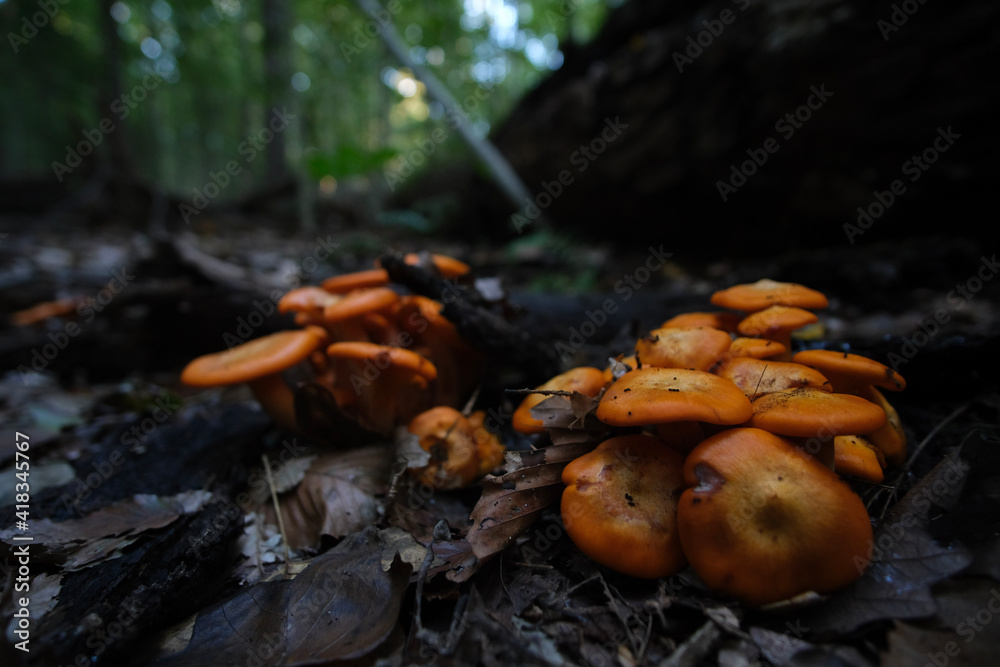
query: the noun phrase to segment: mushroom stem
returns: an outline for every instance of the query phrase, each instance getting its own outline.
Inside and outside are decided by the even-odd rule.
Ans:
[[[294,404],[294,393],[280,373],[273,373],[247,382],[254,396],[266,413],[278,424],[292,431],[298,430]]]

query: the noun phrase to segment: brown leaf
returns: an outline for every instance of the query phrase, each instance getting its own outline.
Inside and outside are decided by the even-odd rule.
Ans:
[[[42,519],[32,521],[31,530],[34,559],[62,564],[64,570],[75,570],[111,556],[135,541],[145,531],[164,527],[183,515],[198,511],[212,498],[212,494],[204,490],[192,490],[168,497],[142,494],[113,503],[82,518],[58,522]],[[9,543],[16,530],[12,528],[0,532],[0,539]]]
[[[932,506],[955,502],[970,467],[953,452],[940,463],[897,504],[875,532],[869,561],[858,561],[858,566],[869,565],[861,579],[817,608],[803,622],[815,631],[849,632],[867,623],[878,620],[926,617],[935,614],[937,607],[931,588],[934,584],[966,568],[973,559],[970,553],[962,544],[947,546],[936,543],[926,530],[928,514]]]
[[[507,547],[514,539],[535,522],[545,508],[558,501],[564,488],[561,479],[562,470],[568,462],[590,451],[595,443],[588,442],[574,445],[556,445],[531,451],[507,452],[508,472],[500,476],[488,476],[483,482],[483,494],[470,515],[473,523],[466,537],[476,556],[483,561]]]
[[[411,567],[396,557],[386,572],[382,567],[385,545],[380,535],[372,528],[343,541],[333,550],[314,559],[306,569],[293,579],[257,584],[222,603],[201,612],[196,618],[190,641],[181,652],[162,657],[154,664],[175,666],[228,665],[305,665],[353,658],[366,654],[381,644],[396,624],[403,596],[408,584]]]
[[[372,446],[319,456],[312,462],[295,491],[279,500],[285,528],[285,536],[290,547],[297,549],[318,547],[322,535],[341,537],[373,524],[378,516],[375,494],[385,485],[391,460],[391,450],[384,446]],[[259,510],[265,521],[273,524],[277,523],[273,505],[268,498]]]

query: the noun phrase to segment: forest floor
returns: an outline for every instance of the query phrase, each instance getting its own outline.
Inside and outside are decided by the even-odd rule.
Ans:
[[[727,260],[663,246],[631,248],[541,234],[506,244],[442,242],[397,231],[332,230],[300,237],[246,224],[158,238],[136,231],[7,228],[0,244],[0,311],[11,313],[60,298],[71,305],[66,314],[23,327],[6,320],[0,329],[3,441],[0,445],[0,535],[6,555],[4,664],[312,664],[354,659],[351,664],[742,665],[771,664],[983,664],[1000,652],[1000,593],[1000,394],[997,383],[1000,286],[994,252],[977,239],[915,238],[842,249],[815,249]],[[908,389],[890,397],[906,428],[911,456],[880,484],[852,482],[874,518],[876,553],[861,580],[840,592],[760,610],[709,591],[690,568],[657,582],[628,578],[591,563],[566,537],[555,506],[537,507],[538,520],[485,563],[472,558],[465,537],[480,488],[434,492],[400,515],[402,493],[390,475],[394,442],[370,438],[327,444],[284,432],[263,415],[245,388],[195,390],[177,378],[187,360],[226,347],[224,333],[246,338],[293,326],[273,310],[273,294],[367,267],[384,252],[423,250],[457,256],[471,265],[497,308],[535,344],[563,353],[562,363],[599,365],[674,313],[709,309],[712,291],[763,277],[805,283],[831,297],[807,345],[851,350],[892,365],[907,379]],[[545,373],[493,359],[475,406],[508,417],[519,398],[503,390],[538,385]],[[17,497],[18,450],[30,455],[30,492],[24,504]],[[534,443],[512,431],[507,417],[496,431],[509,449],[526,450]],[[19,626],[20,582],[30,585],[29,621]],[[275,521],[271,488],[289,515],[283,530]],[[29,530],[16,529],[24,510]],[[30,654],[13,648],[29,640]]]

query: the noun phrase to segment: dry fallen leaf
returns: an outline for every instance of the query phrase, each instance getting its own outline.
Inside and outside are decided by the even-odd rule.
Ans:
[[[113,556],[126,546],[134,542],[145,531],[164,527],[183,515],[199,511],[212,497],[212,493],[204,490],[194,490],[167,497],[143,494],[113,503],[82,518],[56,522],[46,519],[31,521],[33,559],[60,564],[64,571],[72,571]],[[0,532],[0,540],[11,543],[16,530],[12,528]]]
[[[180,652],[161,656],[156,665],[176,667],[235,665],[255,664],[259,667],[279,665],[307,665],[359,657],[377,648],[396,626],[401,603],[410,578],[411,567],[398,558],[391,560],[388,569],[382,569],[388,547],[376,530],[371,529],[355,534],[330,551],[316,558],[293,579],[260,583],[197,615],[189,640]],[[167,640],[177,642],[178,632]]]
[[[862,578],[806,615],[804,623],[816,632],[848,633],[867,623],[880,620],[917,618],[933,615],[938,607],[930,588],[936,583],[965,569],[972,561],[972,554],[961,544],[945,545],[937,543],[926,530],[928,513],[933,506],[955,501],[969,470],[969,465],[954,452],[947,456],[901,499],[875,531],[870,560]]]
[[[391,450],[384,446],[370,446],[316,457],[293,492],[279,499],[288,545],[295,549],[318,548],[322,534],[339,538],[373,524],[378,517],[378,507],[375,495],[384,489],[391,460]],[[258,510],[265,522],[272,524],[277,523],[273,505],[268,498]]]
[[[528,527],[535,522],[545,508],[558,501],[564,488],[561,478],[562,470],[568,462],[591,450],[595,443],[585,442],[576,444],[556,445],[531,451],[508,452],[506,456],[508,472],[500,476],[487,476],[483,482],[483,493],[471,514],[472,525],[466,537],[479,560],[487,559],[505,548]]]

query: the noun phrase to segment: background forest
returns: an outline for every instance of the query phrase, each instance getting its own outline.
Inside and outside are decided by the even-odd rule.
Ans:
[[[284,2],[280,0],[155,0],[151,2],[0,1],[0,24],[7,43],[0,61],[4,93],[0,100],[0,179],[31,177],[58,181],[72,190],[100,169],[112,167],[154,187],[190,199],[217,194],[210,183],[222,186],[217,203],[297,180],[305,193],[332,195],[342,186],[364,193],[383,193],[389,174],[425,166],[400,164],[401,153],[430,139],[435,128],[449,129],[449,114],[462,114],[483,137],[526,91],[563,62],[562,41],[586,42],[595,34],[613,1],[589,0],[521,3],[498,0],[393,1],[381,8],[343,2]],[[381,34],[387,27],[400,35],[410,58],[444,83],[459,103],[450,110],[427,94],[426,87],[384,49]],[[461,139],[434,141],[430,160],[441,161],[467,150]]]

